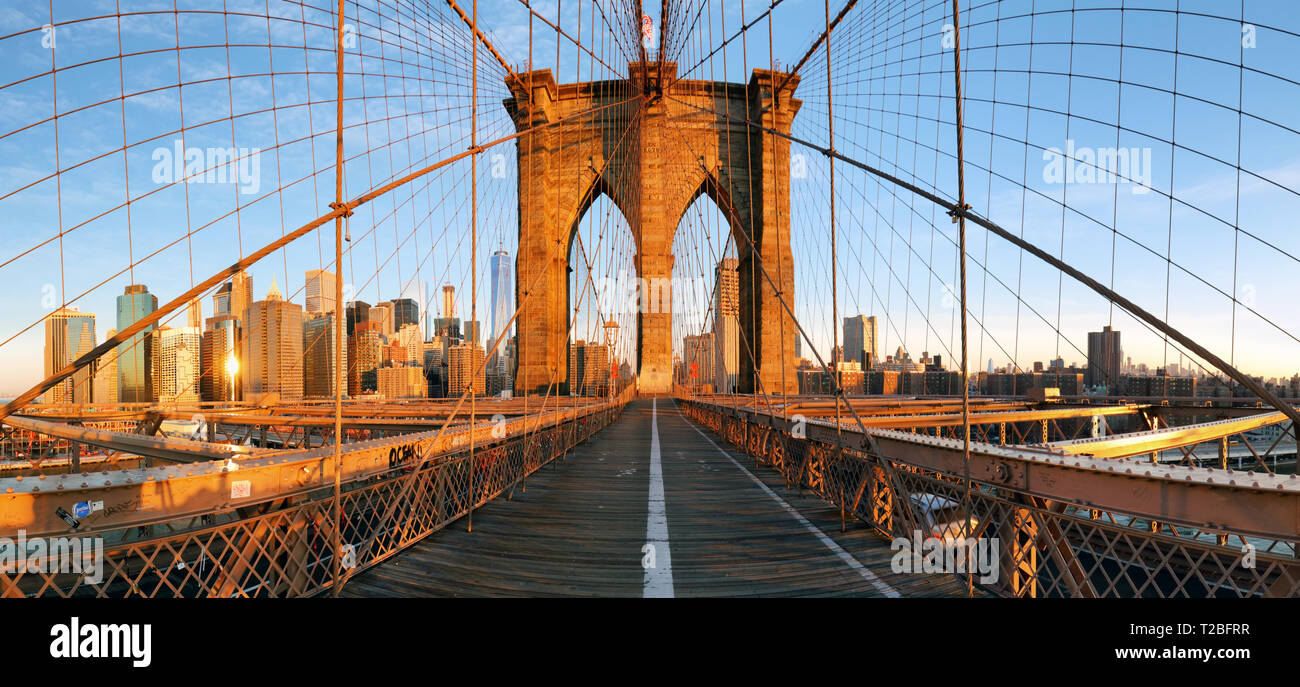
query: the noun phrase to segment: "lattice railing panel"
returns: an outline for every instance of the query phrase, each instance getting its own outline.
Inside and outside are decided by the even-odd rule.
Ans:
[[[1001,484],[971,480],[968,517],[974,521],[972,538],[997,538],[999,575],[994,583],[979,586],[1002,596],[1039,597],[1300,597],[1300,560],[1295,559],[1296,540],[1279,536],[1272,540],[1239,536],[1222,545],[1216,539],[1221,534],[1184,524],[1156,522],[1130,514],[1098,511],[1078,504],[1044,500],[1041,496]],[[792,488],[807,489],[890,538],[910,538],[917,529],[927,536],[933,534],[916,506],[917,497],[938,497],[960,505],[967,502],[967,485],[960,475],[945,474],[850,448],[847,437],[842,447],[795,436],[691,402],[681,403],[688,416],[714,431],[762,464],[779,472]],[[1246,566],[1239,540],[1253,545],[1253,567]]]
[[[112,597],[268,597],[309,596],[329,589],[333,583],[334,500],[328,489],[287,500],[262,505],[263,512],[234,511],[178,521],[164,521],[128,531],[99,533],[109,542],[104,549],[102,579],[92,583],[80,575],[21,571],[0,578],[0,593],[13,596]],[[342,558],[349,576],[379,563],[502,494],[615,420],[622,405],[613,405],[581,418],[481,447],[429,458],[416,470],[413,465],[399,466],[381,476],[345,486],[342,496]],[[171,531],[160,536],[151,536],[154,529]]]

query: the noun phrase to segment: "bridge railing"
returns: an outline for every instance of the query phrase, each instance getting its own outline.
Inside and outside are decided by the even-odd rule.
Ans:
[[[1300,597],[1300,480],[1293,476],[1169,465],[1146,465],[1056,452],[1046,448],[972,443],[969,496],[961,441],[892,430],[871,430],[876,450],[857,429],[836,428],[829,422],[782,417],[724,403],[679,399],[686,413],[762,464],[781,473],[792,488],[807,489],[840,508],[844,518],[858,519],[893,540],[895,551],[938,552],[938,560],[919,555],[896,572],[953,573],[994,594],[1017,597]],[[952,564],[981,550],[996,555],[996,574],[966,576],[974,564]],[[928,517],[943,503],[957,520]],[[969,541],[957,530],[967,515],[972,521]]]
[[[197,597],[259,597],[310,596],[333,587],[335,512],[329,459],[322,458],[313,465],[287,464],[280,478],[290,485],[303,478],[315,487],[305,490],[287,489],[272,500],[236,506],[237,491],[223,506],[179,517],[176,507],[164,507],[155,516],[134,519],[129,526],[73,529],[41,535],[49,541],[75,539],[83,567],[69,570],[49,549],[46,557],[28,557],[26,567],[0,572],[0,596]],[[343,482],[340,563],[347,578],[388,558],[498,496],[512,493],[534,472],[557,459],[615,419],[630,397],[626,394],[608,400],[533,418],[521,429],[479,442],[471,450],[467,431],[437,444],[425,433],[343,445],[346,458],[377,462],[379,469]],[[214,473],[206,490],[248,489],[226,474]],[[103,551],[96,554],[90,540],[95,540]],[[109,508],[132,509],[132,505],[115,504]],[[97,562],[99,569],[80,574]]]

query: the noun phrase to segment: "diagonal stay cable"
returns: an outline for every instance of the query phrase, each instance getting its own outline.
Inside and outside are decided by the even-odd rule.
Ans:
[[[924,198],[944,208],[954,217],[962,216],[1040,259],[1088,287],[1163,333],[1177,341],[1264,400],[1294,421],[1300,424],[1300,410],[1288,404],[1261,384],[1184,334],[1130,300],[1077,269],[988,219],[906,181],[840,153],[749,120],[741,122],[756,129],[775,134],[816,151],[828,157],[832,156]],[[666,96],[681,104],[733,120],[742,119],[730,113],[704,108],[671,96]]]

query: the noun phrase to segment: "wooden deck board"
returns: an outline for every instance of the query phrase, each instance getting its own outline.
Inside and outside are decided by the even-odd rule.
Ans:
[[[617,421],[574,451],[569,457],[539,471],[511,499],[499,498],[476,511],[470,533],[464,518],[346,584],[345,597],[511,596],[640,597],[643,589],[642,549],[646,534],[652,416],[657,416],[675,596],[881,596],[880,589],[843,560],[768,493],[754,483],[754,476],[885,583],[904,596],[965,596],[964,586],[953,576],[892,574],[888,565],[893,553],[888,542],[862,523],[850,521],[841,533],[839,511],[814,495],[786,488],[780,474],[758,467],[746,456],[717,448],[698,433],[669,398],[632,402]],[[722,440],[704,431],[720,447]]]

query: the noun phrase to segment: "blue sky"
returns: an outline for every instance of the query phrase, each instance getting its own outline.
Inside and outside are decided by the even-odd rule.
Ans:
[[[1090,10],[1115,2],[982,2],[963,20],[966,192],[973,209],[1083,269],[1252,373],[1274,376],[1296,373],[1300,311],[1292,297],[1300,245],[1293,223],[1300,209],[1300,15],[1288,2],[1245,2],[1245,22],[1254,27],[1252,47],[1244,48],[1238,2],[1124,2],[1125,10]],[[323,213],[334,197],[334,31],[329,13],[265,0],[175,0],[179,9],[229,12],[172,14],[173,1],[54,1],[55,48],[44,47],[50,8],[0,1],[0,192],[0,277],[9,287],[0,323],[1,395],[39,381],[42,327],[19,333],[65,300],[97,316],[100,339],[112,325],[113,300],[132,280],[144,283],[164,302],[247,253]],[[943,48],[946,3],[860,3],[831,41],[837,150],[948,197],[956,196],[951,53]],[[465,150],[469,135],[468,32],[442,2],[433,14],[377,27],[372,2],[348,2],[359,40],[346,59],[345,198]],[[842,163],[836,165],[839,315],[874,314],[881,318],[883,352],[901,345],[956,360],[955,309],[944,288],[956,284],[955,228],[939,210]],[[968,230],[973,364],[1083,359],[1087,332],[1113,322],[1135,362],[1177,362],[1179,353],[1100,297],[972,226]],[[355,297],[371,302],[397,297],[414,280],[458,285],[460,316],[470,313],[470,162],[465,159],[361,207],[348,224],[352,240],[341,272]],[[806,175],[792,179],[791,208],[798,316],[824,353],[830,342],[828,170],[823,156],[796,145]],[[810,0],[785,0],[772,12],[770,57],[766,20],[699,67],[692,76],[746,81],[745,68],[797,61],[823,26],[824,5]],[[498,246],[515,253],[514,147],[507,143],[479,156],[478,319],[487,320],[488,257]],[[1133,184],[1060,184],[1044,180],[1044,148],[1066,149],[1068,140],[1078,149],[1135,148],[1150,155],[1150,192],[1133,193]],[[232,183],[169,184],[155,179],[160,149],[173,150],[184,128],[183,147],[260,149],[257,190],[244,194]],[[286,295],[302,303],[303,272],[332,261],[332,226],[262,261],[251,270],[259,295],[275,280]],[[557,67],[555,31],[534,19],[532,65],[556,69],[562,81],[610,78],[617,74],[562,39]],[[528,12],[518,1],[479,2],[481,23],[510,63],[528,61]],[[804,69],[794,136],[826,145],[826,56],[819,51]],[[507,95],[500,67],[480,51],[480,142],[514,132],[500,102]],[[702,45],[715,45],[742,25],[740,2],[707,5],[679,63],[685,72]],[[564,2],[558,23],[618,71],[624,62],[598,21],[593,41],[591,2]],[[626,222],[616,221],[600,262],[629,265]],[[722,231],[707,198],[678,233],[699,245],[702,226]],[[532,2],[535,12],[556,22],[556,2]],[[749,2],[742,8],[748,21],[768,8],[768,2]],[[694,326],[684,314],[675,328],[680,336]]]

